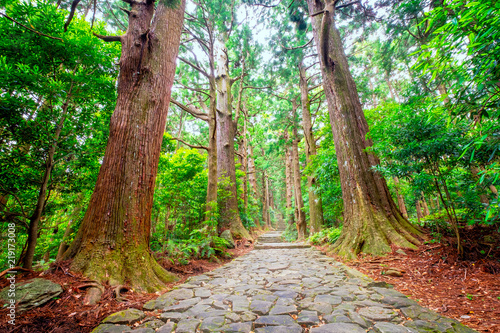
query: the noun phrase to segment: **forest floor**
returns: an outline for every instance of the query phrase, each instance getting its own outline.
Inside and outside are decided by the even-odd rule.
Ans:
[[[28,311],[17,317],[15,327],[6,322],[7,309],[0,309],[0,332],[13,333],[23,332],[28,333],[68,333],[88,333],[109,315],[121,310],[131,308],[142,309],[143,304],[161,294],[145,293],[136,293],[129,291],[120,294],[127,299],[119,302],[114,296],[114,288],[105,285],[105,291],[99,303],[95,305],[82,305],[88,285],[88,281],[83,276],[74,274],[69,272],[69,261],[51,265],[49,270],[42,272],[32,272],[18,275],[16,279],[17,283],[38,277],[42,277],[56,283],[60,284],[64,290],[57,300],[52,300],[40,307]],[[213,270],[232,260],[227,258],[217,258],[218,261],[202,259],[195,260],[191,259],[187,265],[182,265],[174,263],[166,258],[159,258],[158,261],[164,268],[178,276],[179,280],[166,286],[165,291],[170,290],[175,286],[184,282],[191,276],[199,275]],[[253,250],[254,244],[240,239],[236,244],[236,248],[226,250],[235,258],[245,254]],[[10,283],[5,279],[0,279],[0,290]]]
[[[481,231],[475,229],[464,233],[465,245],[464,249],[468,256],[468,260],[459,260],[452,239],[444,240],[440,243],[422,245],[417,250],[411,251],[406,250],[402,252],[394,248],[392,253],[385,257],[377,257],[365,256],[353,261],[343,261],[340,257],[336,259],[378,281],[383,281],[393,285],[396,290],[419,302],[419,304],[447,317],[455,319],[480,332],[500,333],[500,259],[498,251],[494,253],[486,248],[489,257],[474,255],[474,252],[484,253],[485,249],[478,248]],[[495,243],[488,245],[490,249],[500,244],[498,232],[494,232]],[[390,270],[402,273],[401,277],[385,274]],[[325,248],[317,247],[326,252]]]

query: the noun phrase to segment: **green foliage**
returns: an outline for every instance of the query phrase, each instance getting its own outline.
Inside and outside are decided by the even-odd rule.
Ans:
[[[0,211],[1,230],[5,222],[12,221],[17,225],[18,257],[26,239],[29,219],[35,209],[43,176],[47,170],[48,156],[50,149],[55,146],[54,162],[51,169],[40,232],[41,241],[35,253],[35,260],[39,259],[48,251],[53,259],[64,232],[61,223],[67,223],[75,197],[80,192],[87,198],[95,183],[106,143],[109,123],[116,99],[115,83],[117,72],[116,62],[120,51],[118,45],[101,42],[90,33],[90,23],[76,17],[67,32],[62,32],[67,12],[56,8],[55,4],[40,1],[24,2],[10,2],[6,7],[6,13],[17,21],[37,31],[63,40],[52,39],[30,31],[4,18],[0,19],[0,80],[2,87],[0,95],[0,195],[8,197],[6,208]],[[96,21],[93,28],[97,33],[106,34],[103,23]],[[55,235],[53,229],[60,229]],[[55,134],[60,129],[60,135]]]
[[[323,229],[319,232],[312,235],[308,238],[308,242],[309,242],[314,245],[321,245],[326,243],[331,244],[333,244],[340,236],[342,229],[342,225],[338,228],[333,227],[329,228]]]
[[[298,231],[295,225],[287,225],[286,229],[283,232],[281,236],[284,241],[287,242],[293,242],[297,240],[298,238]]]

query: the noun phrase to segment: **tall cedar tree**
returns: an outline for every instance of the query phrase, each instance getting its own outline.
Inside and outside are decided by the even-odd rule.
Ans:
[[[410,224],[400,213],[390,195],[384,178],[373,171],[372,167],[378,164],[378,158],[366,151],[373,143],[366,139],[368,127],[360,102],[355,83],[349,70],[340,35],[335,25],[335,6],[338,1],[307,0],[309,12],[312,17],[313,33],[318,50],[325,94],[326,96],[339,168],[344,206],[344,226],[340,238],[334,245],[335,251],[342,256],[353,257],[361,252],[381,255],[391,251],[391,245],[407,248],[414,248],[420,243],[418,237],[421,233],[418,229]]]
[[[172,281],[176,277],[166,271],[156,262],[149,249],[152,203],[160,152],[174,77],[185,8],[185,0],[168,6],[163,2],[158,2],[156,10],[153,0],[140,1],[126,0],[130,5],[129,26],[125,36],[97,36],[106,41],[118,41],[122,43],[117,103],[110,125],[110,135],[104,158],[90,203],[76,238],[64,257],[74,257],[71,268],[99,282],[109,281],[110,285],[120,285],[126,282],[134,288],[151,292],[162,288],[164,282]]]

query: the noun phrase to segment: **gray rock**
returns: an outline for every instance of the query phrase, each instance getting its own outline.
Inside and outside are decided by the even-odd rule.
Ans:
[[[204,319],[200,326],[200,328],[201,332],[205,333],[210,332],[214,332],[219,331],[221,327],[225,324],[225,318],[223,317],[210,317],[205,319]]]
[[[260,315],[264,315],[268,314],[269,311],[273,304],[273,302],[253,300],[250,305],[250,309],[251,311]]]
[[[251,332],[252,328],[252,324],[247,322],[245,323],[234,323],[226,325],[221,328],[221,332],[228,333],[247,333]]]
[[[331,323],[333,324],[328,324],[321,326],[313,328],[311,328],[310,333],[333,333],[331,332],[340,333],[364,333],[367,331],[366,330],[357,325],[348,323]]]
[[[258,333],[300,333],[304,332],[302,327],[298,325],[293,325],[295,326],[269,326],[265,327],[257,328],[255,332]]]
[[[187,310],[201,301],[201,298],[197,297],[198,298],[194,298],[183,300],[181,301],[176,304],[168,306],[164,308],[164,311],[169,312],[183,312]]]
[[[375,307],[370,307],[362,308],[358,311],[359,315],[360,315],[370,320],[377,321],[389,321],[393,319],[393,318],[397,316],[396,312],[390,309],[383,308],[378,306],[373,306]]]
[[[146,328],[150,328],[154,330],[155,330],[161,327],[165,324],[163,321],[156,319],[152,319],[154,320],[145,321],[142,325],[138,326],[138,328],[142,328],[142,327]]]
[[[453,332],[453,327],[449,324],[440,323],[434,322],[429,322],[421,320],[416,320],[412,321],[408,321],[403,325],[410,328],[413,328],[419,332],[434,332],[432,333],[440,332],[444,333]]]
[[[134,329],[130,332],[137,333],[155,333],[155,330],[151,328],[142,327],[140,328]]]
[[[229,244],[228,248],[233,248],[235,247],[235,243],[230,230],[226,230],[221,233],[220,238],[225,239]]]
[[[293,314],[297,314],[298,312],[295,306],[293,305],[287,305],[285,306],[281,305],[277,305],[273,307],[270,313],[270,315],[274,315]]]
[[[342,302],[342,298],[338,296],[326,295],[319,295],[315,297],[314,302],[317,302],[328,303],[332,305],[337,305],[341,303]]]
[[[174,331],[176,324],[177,323],[172,322],[168,322],[157,330],[157,333],[170,333]]]
[[[195,333],[197,329],[201,322],[197,319],[184,319],[180,321],[179,322],[175,331],[177,333]]]
[[[188,315],[184,313],[174,312],[165,312],[160,315],[160,319],[164,321],[165,322],[169,320],[176,323],[183,319],[187,319],[188,317]]]
[[[90,333],[120,333],[131,332],[131,328],[127,326],[123,325],[105,324],[101,324]]]
[[[305,311],[301,311],[299,315],[298,314],[297,323],[300,325],[315,325],[319,323],[320,321],[316,311],[311,311],[303,310]]]
[[[381,303],[389,304],[395,307],[396,308],[408,307],[414,305],[418,305],[418,303],[417,302],[406,297],[398,297],[386,296],[381,299]]]
[[[103,320],[102,323],[117,324],[129,324],[129,325],[139,321],[145,318],[146,317],[145,313],[139,310],[132,308],[125,310],[112,314]]]
[[[282,290],[280,291],[278,291],[274,292],[275,295],[282,298],[288,298],[295,299],[297,297],[297,293],[292,291]]]
[[[385,322],[381,322],[376,324],[375,325],[374,327],[377,332],[382,333],[412,333],[417,332],[407,327],[396,325],[392,323]]]
[[[36,278],[23,283],[16,284],[15,299],[17,303],[16,310],[18,314],[37,307],[41,306],[55,297],[59,296],[63,291],[60,285],[48,280],[40,278]],[[9,287],[5,287],[0,293],[0,298],[6,303],[10,303],[10,298],[8,297]]]
[[[295,322],[290,316],[286,315],[277,315],[273,316],[262,316],[257,319],[254,323],[255,328],[256,327],[269,326],[292,326],[296,323]]]
[[[210,290],[203,288],[198,288],[194,289],[195,294],[193,294],[197,297],[204,298],[210,297],[212,294]]]

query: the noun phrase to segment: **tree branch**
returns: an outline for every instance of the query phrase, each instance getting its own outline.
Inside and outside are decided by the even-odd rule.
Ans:
[[[7,15],[3,13],[0,13],[3,16],[9,20],[22,27],[28,30],[41,36],[42,36],[53,39],[63,41],[63,39],[61,38],[55,37],[42,33],[31,28],[19,22]]]
[[[348,7],[354,4],[359,3],[361,2],[359,1],[355,1],[348,3],[344,5],[341,5],[334,8],[337,10],[343,8]]]
[[[183,110],[187,112],[197,118],[206,121],[208,121],[208,114],[202,112],[198,109],[193,106],[187,106],[179,102],[172,98],[171,97],[170,103],[174,104]]]
[[[199,149],[203,149],[208,151],[210,150],[209,147],[203,146],[199,145],[201,146],[192,145],[183,140],[184,139],[177,138],[173,137],[175,138],[171,138],[170,140],[175,140],[180,142],[190,147],[190,148]]]
[[[280,43],[280,44],[284,49],[288,50],[292,50],[304,48],[306,47],[313,41],[314,37],[312,38],[305,44],[301,46],[294,47],[288,48],[290,47],[287,47]]]
[[[121,42],[121,40],[122,36],[105,36],[95,33],[93,33],[93,35],[102,40],[106,42]]]
[[[190,66],[198,71],[207,78],[210,78],[210,75],[204,70],[200,67],[181,57],[178,57],[178,59]]]

